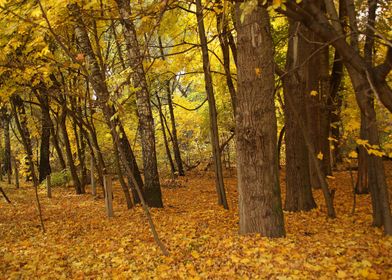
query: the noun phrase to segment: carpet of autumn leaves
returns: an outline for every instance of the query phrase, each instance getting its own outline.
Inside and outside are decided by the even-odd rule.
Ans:
[[[240,236],[238,232],[237,195],[235,178],[226,178],[230,210],[226,211],[216,205],[214,181],[210,174],[194,174],[179,180],[175,187],[163,187],[165,209],[152,209],[152,214],[161,238],[170,251],[170,256],[163,256],[154,242],[141,208],[126,209],[119,185],[115,182],[114,219],[106,218],[102,194],[97,198],[88,195],[75,195],[72,189],[54,188],[52,200],[47,198],[43,189],[40,193],[47,233],[43,235],[40,230],[31,186],[25,186],[18,190],[9,185],[4,188],[13,203],[9,205],[0,200],[0,279],[195,279],[392,279],[392,238],[383,236],[381,229],[371,228],[370,195],[357,197],[356,213],[351,216],[352,200],[352,186],[349,172],[337,172],[334,179],[329,179],[332,187],[336,188],[335,202],[338,218],[334,220],[326,218],[321,190],[314,192],[319,207],[308,213],[285,213],[287,237],[273,240],[256,235]],[[388,164],[387,170],[389,185],[392,186],[392,165]],[[282,188],[285,181],[282,175]]]

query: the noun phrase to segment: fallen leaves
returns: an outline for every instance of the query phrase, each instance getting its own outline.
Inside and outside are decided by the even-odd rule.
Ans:
[[[352,191],[349,172],[335,173],[335,178],[329,182],[337,191],[335,202],[338,218],[332,221],[326,217],[321,190],[314,191],[319,207],[307,213],[285,213],[287,238],[270,239],[257,235],[238,235],[237,196],[234,179],[225,179],[228,192],[230,210],[226,211],[216,204],[214,180],[208,176],[199,177],[194,175],[181,182],[182,188],[163,188],[165,209],[152,209],[152,214],[161,238],[171,252],[169,256],[163,256],[155,245],[141,209],[137,207],[128,211],[119,185],[115,183],[114,208],[115,218],[106,219],[103,199],[95,199],[90,195],[76,196],[71,189],[53,188],[53,199],[46,198],[42,189],[41,194],[44,217],[48,232],[41,234],[32,198],[34,191],[26,186],[19,190],[8,187],[7,192],[14,203],[10,206],[0,201],[0,278],[11,279],[27,278],[60,279],[263,279],[387,279],[392,277],[392,238],[382,236],[381,229],[371,228],[370,196],[358,196],[356,214],[351,216]],[[282,173],[282,187],[284,178]]]

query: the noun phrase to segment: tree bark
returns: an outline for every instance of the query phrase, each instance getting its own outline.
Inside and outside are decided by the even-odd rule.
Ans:
[[[156,95],[157,99],[157,105],[159,113],[160,122],[163,139],[166,152],[167,158],[169,162],[172,178],[174,178],[176,174],[176,172],[174,164],[168,142],[166,132],[165,123],[164,125],[163,115],[162,106],[159,95],[158,94]]]
[[[63,97],[63,102],[59,123],[63,138],[65,148],[66,152],[66,156],[68,164],[72,178],[76,194],[83,194],[84,192],[77,171],[74,161],[70,142],[67,130],[66,121],[67,111],[66,106],[66,101]]]
[[[239,195],[240,233],[260,233],[268,237],[280,237],[285,235],[284,223],[278,174],[277,151],[277,129],[274,100],[274,78],[273,45],[270,30],[268,12],[263,8],[257,7],[241,21],[242,11],[238,2],[236,8],[238,50],[238,77],[237,104],[238,108],[236,118],[238,187]]]
[[[208,52],[208,48],[204,25],[203,7],[201,1],[202,0],[196,0],[196,13],[198,24],[198,30],[202,52],[203,66],[204,75],[205,81],[205,89],[207,94],[209,107],[210,127],[210,134],[212,146],[212,152],[214,161],[215,175],[215,180],[218,197],[218,204],[222,205],[226,210],[228,207],[223,179],[223,174],[221,158],[221,153],[219,145],[219,134],[217,120],[217,112],[216,108],[210,64]]]
[[[12,165],[11,162],[11,151],[10,130],[10,126],[11,116],[6,107],[3,107],[0,109],[1,113],[1,117],[3,126],[4,140],[4,165],[2,169],[0,171],[2,174],[7,174],[8,179],[8,183],[11,184]]]
[[[41,227],[42,231],[45,232],[45,227],[43,221],[42,211],[40,202],[38,194],[38,187],[39,183],[35,171],[35,167],[33,159],[33,154],[31,142],[30,135],[27,125],[27,119],[23,101],[23,99],[18,95],[13,94],[10,99],[12,107],[12,110],[16,125],[21,137],[23,146],[27,155],[27,159],[29,163],[31,175],[32,177],[35,194],[36,203]]]
[[[147,204],[151,207],[163,207],[162,197],[159,178],[156,154],[154,122],[151,109],[150,97],[142,59],[136,34],[135,26],[130,18],[131,14],[131,10],[130,1],[124,0],[116,0],[121,20],[127,51],[127,57],[126,61],[127,65],[133,69],[132,79],[134,88],[141,88],[136,93],[137,112],[138,114],[142,147],[144,174],[144,180],[145,182],[143,190]]]
[[[231,75],[230,64],[230,49],[228,37],[228,23],[222,12],[218,12],[216,15],[218,35],[219,40],[223,58],[223,67],[224,67],[227,86],[230,94],[233,113],[235,117],[237,104],[236,97],[236,91],[233,80]],[[216,3],[222,8],[221,0],[217,0]]]
[[[286,151],[286,189],[285,210],[290,211],[308,211],[316,207],[312,192],[309,169],[310,164],[308,151],[306,145],[299,121],[296,117],[296,113],[301,118],[306,115],[306,109],[303,101],[307,93],[306,88],[306,75],[307,65],[301,66],[308,55],[306,47],[307,43],[302,37],[298,35],[298,31],[305,29],[299,22],[289,21],[289,42],[286,61],[286,74],[283,79],[285,104],[284,108],[286,133],[285,135]],[[287,105],[291,101],[293,106]],[[300,69],[296,70],[297,66]]]
[[[51,122],[49,107],[48,93],[41,89],[37,94],[38,99],[40,104],[41,112],[41,144],[40,149],[39,172],[39,181],[40,183],[45,180],[47,176],[51,174],[50,157],[50,141],[52,121]]]

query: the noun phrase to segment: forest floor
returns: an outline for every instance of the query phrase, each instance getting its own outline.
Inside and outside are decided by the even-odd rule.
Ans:
[[[230,208],[228,212],[216,204],[215,186],[211,174],[194,174],[178,180],[181,187],[163,187],[165,209],[153,209],[152,214],[161,238],[171,253],[165,258],[155,244],[140,206],[127,211],[119,184],[114,184],[114,218],[106,218],[102,192],[97,199],[89,195],[75,195],[72,188],[53,188],[53,199],[45,198],[45,190],[40,190],[44,220],[47,230],[45,234],[41,232],[34,199],[34,193],[31,186],[24,186],[17,191],[12,185],[3,187],[13,204],[7,204],[0,196],[0,279],[238,279],[392,279],[392,238],[383,236],[381,229],[371,227],[370,195],[358,196],[355,214],[351,214],[353,197],[350,172],[336,172],[334,179],[329,179],[331,187],[336,188],[335,205],[338,217],[333,220],[327,218],[321,191],[313,191],[319,208],[307,213],[285,213],[287,238],[270,239],[255,235],[242,236],[238,234],[238,197],[235,178],[225,178]],[[387,170],[389,185],[392,186],[392,164],[388,161]],[[284,179],[282,175],[281,183],[284,192]]]

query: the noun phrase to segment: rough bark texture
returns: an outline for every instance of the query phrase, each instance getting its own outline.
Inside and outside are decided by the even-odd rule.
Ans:
[[[225,190],[223,179],[223,173],[221,157],[221,153],[219,143],[219,134],[217,120],[217,112],[216,108],[210,64],[208,52],[208,48],[204,25],[203,7],[202,6],[201,0],[196,0],[196,13],[198,24],[198,30],[202,52],[203,65],[203,69],[205,81],[205,88],[207,95],[209,107],[210,127],[210,134],[212,146],[212,151],[214,162],[215,176],[215,180],[218,197],[218,203],[228,210],[228,207]]]
[[[285,132],[286,154],[286,187],[285,210],[290,211],[309,211],[317,206],[313,198],[308,165],[310,167],[308,152],[300,125],[296,115],[302,118],[306,115],[306,111],[304,101],[306,92],[305,67],[303,66],[296,70],[298,65],[302,65],[307,56],[304,39],[296,34],[297,31],[303,29],[298,22],[290,21],[289,30],[290,38],[287,55],[286,64],[286,69],[287,73],[284,77],[284,92],[286,107],[284,106],[286,134]],[[286,106],[291,100],[292,106]],[[293,112],[293,108],[297,111]],[[290,101],[286,99],[290,98]]]
[[[243,23],[240,19],[242,10],[237,2],[236,9],[238,40],[238,89],[237,104],[238,108],[236,118],[238,187],[239,193],[240,233],[246,233],[257,232],[269,237],[279,237],[285,234],[280,188],[278,180],[277,147],[277,130],[274,101],[274,71],[272,38],[270,32],[268,13],[265,9],[258,7],[245,17]]]
[[[152,207],[163,207],[162,196],[160,186],[156,155],[154,123],[151,108],[149,92],[142,59],[136,34],[135,26],[130,18],[131,14],[131,10],[130,1],[124,0],[116,0],[121,19],[127,52],[127,65],[133,69],[132,79],[134,88],[141,88],[136,93],[137,112],[138,114],[142,147],[144,174],[144,180],[145,182],[143,190],[147,204]]]

